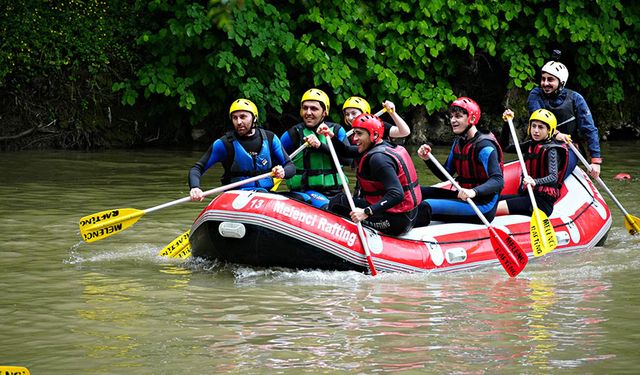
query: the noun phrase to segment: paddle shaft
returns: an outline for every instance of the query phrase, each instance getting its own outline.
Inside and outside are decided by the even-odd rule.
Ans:
[[[467,198],[467,201],[488,230],[491,235],[491,241],[494,247],[494,251],[503,267],[511,277],[515,277],[526,265],[528,258],[526,254],[522,249],[519,244],[503,231],[497,229],[493,227],[475,204],[472,199]],[[436,166],[448,179],[459,192],[462,188],[449,173],[438,161],[433,154],[429,153],[429,157]]]
[[[246,179],[215,188],[204,192],[202,196],[208,196],[213,194],[231,189],[252,182],[258,181],[258,180],[272,176],[272,172],[266,172],[266,173],[259,175]],[[143,210],[144,213],[149,213],[175,205],[182,203],[191,201],[191,197],[185,197],[176,200]]]
[[[632,216],[624,209],[622,205],[606,185],[602,179],[598,176],[596,180],[600,185],[607,193],[614,202],[627,218]],[[568,144],[571,149],[574,153],[587,169],[588,172],[591,172],[593,169],[574,144],[570,142]]]
[[[519,162],[521,167],[523,176],[524,178],[529,177],[524,160],[524,159],[515,129],[512,119],[508,116],[508,123],[513,141],[514,141],[514,146],[516,150],[518,157]],[[531,185],[525,184],[529,195],[534,212],[538,210],[537,203],[535,199]]]
[[[349,203],[352,212],[355,210],[355,205],[348,185],[340,163],[339,161],[331,139],[327,138],[327,144],[329,148],[333,161],[335,165],[340,178],[343,189]],[[366,241],[366,237],[364,231],[360,222],[358,222],[357,227],[362,246],[364,250],[367,262],[369,266],[370,272],[372,276],[376,276],[377,273]]]
[[[535,256],[539,256],[543,255],[557,247],[556,235],[552,225],[546,215],[538,209],[537,203],[534,195],[532,185],[522,183],[526,186],[527,191],[529,195],[532,207],[532,222],[530,231],[532,248]],[[508,124],[522,171],[523,179],[529,177],[523,155],[521,150],[520,145],[511,116],[507,117]]]
[[[429,157],[436,166],[447,178],[458,191],[461,191],[462,189],[455,179],[451,176],[447,170],[442,166],[432,153],[430,152]],[[471,206],[477,215],[480,219],[487,227],[491,228],[491,225],[476,205],[471,198],[467,198],[467,201]]]
[[[305,148],[309,146],[309,144],[305,142],[304,144],[303,144],[295,150],[289,155],[291,159],[292,159],[305,149]],[[386,112],[386,108],[384,108],[374,114],[375,116],[379,116]],[[351,136],[353,132],[353,129],[349,129],[351,130],[347,131],[346,136],[347,137]]]

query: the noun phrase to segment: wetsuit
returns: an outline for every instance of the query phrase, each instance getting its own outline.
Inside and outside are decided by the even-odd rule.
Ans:
[[[422,198],[414,166],[410,157],[404,148],[384,142],[378,144],[372,147],[363,155],[359,154],[356,146],[347,146],[342,142],[334,141],[333,143],[339,155],[358,159],[357,178],[364,187],[353,200],[355,205],[360,208],[370,207],[372,215],[365,219],[362,223],[389,235],[400,235],[410,230],[416,223],[418,210],[417,206]],[[351,210],[347,197],[343,192],[331,199],[328,209],[341,215],[348,216]],[[365,192],[371,187],[375,187],[377,191]]]
[[[456,179],[462,188],[472,188],[476,193],[473,202],[490,222],[495,216],[499,195],[504,185],[502,169],[502,152],[494,137],[478,131],[474,137],[467,141],[460,137],[456,138],[446,161],[443,167],[452,175],[457,175]],[[431,219],[446,222],[482,223],[471,206],[457,197],[458,192],[455,188],[423,187],[422,188],[423,201],[420,207],[418,226],[428,225]],[[444,181],[448,179],[440,171],[431,160],[426,160],[425,163],[435,176]],[[459,167],[464,164],[468,167]]]
[[[520,144],[528,173],[534,180],[536,184],[533,191],[537,206],[548,216],[552,214],[554,205],[560,195],[560,189],[562,185],[567,166],[568,152],[566,146],[553,140],[542,143],[529,140]],[[525,186],[521,183],[519,189],[519,194],[501,196],[500,200],[505,200],[510,214],[516,214],[530,216],[533,212],[530,198]],[[499,141],[505,152],[516,153],[515,145],[509,143],[509,131],[504,128]]]
[[[599,133],[589,108],[584,98],[577,92],[564,88],[550,95],[546,95],[540,87],[536,87],[530,92],[527,102],[527,106],[530,114],[538,109],[543,108],[549,110],[556,116],[558,125],[557,130],[565,134],[569,134],[574,142],[578,144],[584,153],[582,145],[583,141],[586,142],[591,159],[601,159],[599,139]],[[567,174],[571,173],[577,164],[578,160],[571,149],[569,151],[569,160],[567,168]]]
[[[338,175],[324,137],[317,136],[321,143],[320,148],[307,147],[293,159],[297,169],[297,175],[287,180],[287,185],[291,191],[290,197],[309,203],[318,208],[324,208],[329,202],[329,197],[333,197],[342,190]],[[281,136],[282,146],[289,154],[304,143],[304,137],[316,133],[317,127],[307,128],[304,123],[299,123],[287,131]],[[323,122],[330,127],[339,141],[347,142],[345,130],[340,125],[328,122]]]
[[[214,142],[200,159],[189,171],[188,180],[190,188],[200,187],[200,180],[205,171],[215,164],[221,162],[225,171],[221,183],[226,184],[268,172],[275,166],[279,165],[283,166],[285,173],[285,178],[295,175],[295,167],[284,150],[278,137],[270,131],[257,128],[253,135],[240,137],[233,131],[229,132]],[[271,176],[240,187],[243,189],[253,189],[266,191],[273,187],[273,180]]]

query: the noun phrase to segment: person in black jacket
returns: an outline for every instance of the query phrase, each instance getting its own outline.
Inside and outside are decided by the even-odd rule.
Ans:
[[[357,162],[356,175],[360,193],[354,199],[355,209],[351,210],[347,195],[343,192],[330,199],[328,209],[339,214],[348,214],[355,223],[361,222],[386,234],[399,235],[409,231],[415,224],[417,217],[417,207],[421,200],[421,193],[417,174],[409,153],[401,146],[383,141],[384,126],[379,117],[368,114],[361,114],[352,121],[355,145],[349,146],[335,139],[332,130],[324,124],[318,128],[318,133],[330,139],[338,154],[344,157],[355,158]]]

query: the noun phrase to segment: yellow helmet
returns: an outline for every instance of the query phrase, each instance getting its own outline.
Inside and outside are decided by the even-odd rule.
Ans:
[[[252,113],[254,117],[254,122],[256,122],[258,118],[258,110],[255,104],[251,101],[247,99],[241,98],[233,102],[229,110],[229,114],[230,118],[233,112],[242,110],[244,111],[248,111]]]
[[[371,113],[371,109],[369,103],[364,99],[360,97],[356,96],[352,96],[347,99],[344,104],[342,109],[343,111],[348,108],[354,108],[358,109],[363,113]]]
[[[526,131],[529,137],[531,133],[531,122],[535,120],[543,122],[549,126],[549,130],[548,139],[551,139],[557,127],[557,119],[553,113],[546,109],[538,109],[531,114],[529,121],[529,125]]]
[[[325,92],[317,88],[313,88],[306,91],[302,96],[301,103],[308,100],[317,101],[323,104],[328,115],[330,108],[330,103],[329,98]]]

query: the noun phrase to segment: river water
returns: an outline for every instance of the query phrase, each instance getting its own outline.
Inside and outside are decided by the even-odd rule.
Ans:
[[[81,243],[77,224],[80,217],[111,208],[149,208],[187,195],[186,172],[201,155],[201,151],[146,151],[66,152],[27,152],[2,154],[0,193],[0,327],[0,365],[26,366],[33,374],[69,374],[358,373],[537,374],[544,373],[587,374],[635,373],[640,366],[640,295],[636,286],[640,275],[639,238],[628,235],[619,210],[611,203],[614,223],[605,246],[585,252],[536,258],[516,279],[510,279],[500,266],[449,274],[415,275],[384,274],[374,278],[360,273],[261,269],[161,258],[156,253],[188,228],[205,203],[186,203],[147,214],[132,227],[112,237],[90,244]],[[640,154],[638,141],[604,144],[605,167],[602,177],[631,215],[640,215]],[[219,186],[218,167],[205,175],[205,188]],[[618,172],[630,173],[637,180],[619,183],[612,178]],[[425,168],[420,170],[422,182],[435,182]]]

